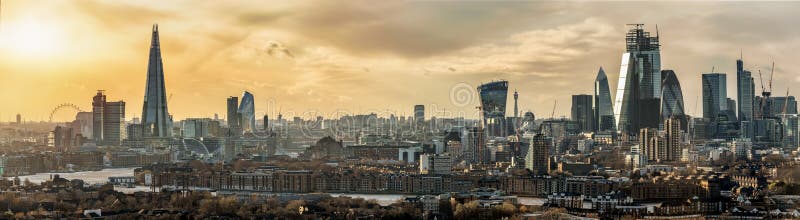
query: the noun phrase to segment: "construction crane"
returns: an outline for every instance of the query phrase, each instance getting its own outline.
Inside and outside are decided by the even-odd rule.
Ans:
[[[789,104],[789,99],[788,101],[789,93],[789,88],[787,87],[785,98],[785,100],[783,106],[782,112],[782,116],[785,117],[787,113],[787,108]]]
[[[774,73],[774,69],[775,65],[773,61],[772,63],[770,75],[769,82],[769,90],[771,93],[772,89],[773,79]]]
[[[548,123],[548,127],[549,133],[546,135],[551,136],[553,135],[553,125],[552,123],[554,122],[555,118],[554,116],[557,105],[557,100],[558,99],[554,100],[554,105],[552,110],[551,113],[550,123]],[[544,133],[544,131],[541,127],[541,126],[545,126],[543,125],[548,121],[544,121],[540,127],[540,133]]]
[[[765,107],[768,102],[767,101],[770,92],[768,92],[765,85],[764,86],[763,78],[763,74],[762,74],[760,69],[758,70],[760,85],[761,83],[762,95],[762,96],[758,103],[760,103],[757,118],[763,119],[765,115]]]
[[[763,96],[762,104],[763,102],[762,109],[762,116],[771,117],[772,115],[772,111],[770,103],[770,100],[772,88],[774,72],[774,61],[771,66],[771,69],[768,81],[768,84],[766,88],[762,88],[762,98]]]

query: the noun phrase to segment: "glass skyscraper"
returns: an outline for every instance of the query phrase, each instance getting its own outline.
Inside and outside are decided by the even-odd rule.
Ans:
[[[592,96],[590,95],[573,95],[572,97],[571,116],[572,120],[577,121],[580,131],[593,131],[593,121]]]
[[[414,108],[414,119],[416,124],[419,124],[424,122],[425,120],[425,115],[424,117],[425,110],[424,105],[415,105]]]
[[[728,105],[727,101],[726,78],[726,74],[722,73],[707,73],[702,75],[703,117],[712,120],[716,119],[720,112],[727,109]]]
[[[93,106],[92,114],[93,124],[93,131],[92,136],[94,141],[99,144],[103,141],[103,130],[104,120],[105,116],[104,116],[106,104],[106,97],[103,90],[98,90],[97,94],[93,98],[92,106]]]
[[[228,136],[236,136],[241,135],[241,128],[240,124],[241,118],[238,112],[238,97],[232,96],[227,99],[227,114],[226,116],[227,120],[227,124],[229,128]]]
[[[659,99],[661,95],[660,52],[659,36],[650,36],[649,32],[643,31],[644,24],[633,24],[626,35],[626,53],[623,54],[617,92],[617,96],[615,100],[614,112],[617,123],[617,128],[622,132],[634,134],[637,133],[640,127],[657,127],[660,121],[658,111]]]
[[[240,116],[240,125],[243,132],[255,132],[256,127],[255,124],[254,98],[252,94],[247,91],[245,91],[242,96],[241,102],[238,107],[238,112]]]
[[[479,93],[483,117],[483,124],[488,136],[493,137],[502,137],[507,135],[505,121],[505,116],[508,88],[508,81],[496,81],[480,85],[477,89]]]
[[[596,78],[594,87],[595,123],[595,131],[606,131],[615,130],[615,125],[614,114],[611,99],[611,95],[609,86],[608,79],[602,67],[601,67],[598,73]]]
[[[673,116],[681,116],[685,115],[684,103],[682,93],[681,87],[676,75],[673,70],[662,70],[662,77],[663,79],[662,84],[661,107],[661,114],[662,118],[667,119]]]
[[[154,25],[152,31],[152,36],[148,64],[146,87],[143,106],[142,119],[142,123],[145,130],[144,135],[151,137],[170,137],[172,129],[170,116],[168,112],[164,78],[163,66],[161,54],[158,30],[158,26]]]
[[[754,101],[755,93],[754,80],[750,71],[744,70],[743,65],[743,60],[739,58],[736,62],[737,70],[737,93],[738,115],[739,121],[752,121],[754,116],[753,110],[755,105],[753,101]]]

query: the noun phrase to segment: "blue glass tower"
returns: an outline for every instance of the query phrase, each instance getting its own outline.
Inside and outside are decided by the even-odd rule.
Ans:
[[[660,47],[658,33],[654,36],[650,36],[650,32],[644,31],[644,24],[632,24],[632,28],[626,33],[626,53],[623,54],[614,109],[615,118],[617,121],[617,127],[620,132],[631,134],[638,134],[639,128],[646,127],[653,128],[658,127],[660,117],[658,107],[660,103],[661,90],[660,57]]]
[[[662,85],[661,116],[663,119],[667,119],[673,116],[681,116],[685,115],[684,103],[682,93],[681,87],[676,75],[673,70],[662,70],[662,76],[663,80]]]
[[[615,125],[614,114],[611,99],[611,95],[609,86],[608,79],[602,67],[598,72],[595,82],[594,89],[594,98],[596,127],[596,131],[610,131],[615,130]]]
[[[703,117],[714,121],[722,110],[727,110],[728,105],[727,102],[726,75],[723,73],[707,73],[702,75]]]
[[[144,99],[142,117],[142,123],[145,133],[144,135],[150,137],[171,137],[171,119],[168,112],[164,78],[163,66],[159,39],[158,28],[157,24],[153,26],[147,73],[146,88]]]
[[[252,94],[246,91],[242,95],[241,103],[239,105],[238,112],[241,116],[240,125],[243,132],[255,132],[256,127],[255,126],[255,117],[254,102],[254,98]]]
[[[505,120],[505,116],[508,88],[508,81],[496,81],[480,85],[477,89],[480,95],[483,118],[483,124],[488,136],[493,137],[507,136],[507,132]]]

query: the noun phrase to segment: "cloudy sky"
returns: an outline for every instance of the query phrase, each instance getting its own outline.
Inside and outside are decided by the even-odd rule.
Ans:
[[[46,120],[52,109],[62,103],[72,103],[86,110],[91,108],[91,98],[98,89],[106,90],[109,99],[127,101],[127,118],[141,116],[151,26],[159,23],[170,112],[177,118],[223,116],[226,96],[239,96],[245,89],[256,96],[256,111],[273,115],[278,111],[287,116],[333,115],[337,112],[394,112],[399,115],[411,115],[413,104],[426,104],[429,115],[473,115],[477,99],[471,90],[481,83],[499,79],[510,80],[510,90],[518,90],[520,110],[533,112],[539,117],[549,116],[557,99],[556,116],[569,115],[570,94],[591,94],[593,81],[599,68],[604,67],[615,89],[627,23],[643,23],[650,32],[659,29],[662,43],[662,68],[675,70],[683,87],[686,110],[693,115],[702,113],[702,104],[696,101],[700,96],[700,74],[713,70],[728,73],[728,96],[735,98],[735,60],[742,52],[748,68],[767,72],[772,61],[776,63],[774,93],[784,95],[788,86],[793,94],[800,91],[796,85],[800,77],[795,71],[800,69],[800,32],[795,21],[800,21],[800,3],[695,2],[565,2],[513,1],[203,1],[31,1],[7,0],[2,2],[0,41],[0,120],[7,121],[20,112],[28,120]],[[72,111],[56,114],[56,120],[66,120],[75,115]]]

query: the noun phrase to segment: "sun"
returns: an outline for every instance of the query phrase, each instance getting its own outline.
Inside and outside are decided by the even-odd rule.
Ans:
[[[2,25],[0,32],[0,39],[2,39],[2,44],[6,54],[10,53],[13,55],[38,57],[55,55],[61,49],[62,43],[62,39],[61,32],[58,26],[53,24],[42,21],[38,21],[34,19],[26,19]]]

